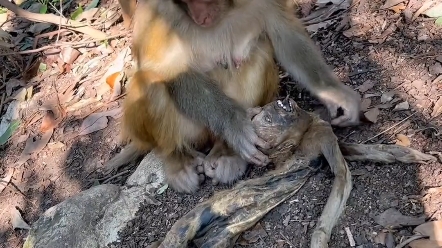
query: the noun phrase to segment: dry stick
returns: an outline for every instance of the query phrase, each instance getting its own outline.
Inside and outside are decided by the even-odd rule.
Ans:
[[[59,24],[65,28],[77,31],[88,35],[96,39],[106,39],[107,35],[103,32],[95,29],[79,22],[73,21],[74,20],[69,20],[60,16],[57,16],[53,14],[45,14],[33,13],[23,9],[10,2],[7,0],[0,0],[0,5],[5,7],[13,12],[18,16],[32,21],[49,23],[59,25]]]
[[[395,124],[389,128],[374,136],[368,139],[363,142],[362,143],[362,144],[367,142],[387,132],[392,129],[401,124],[416,114],[416,112],[412,114],[401,121]]]
[[[131,32],[126,32],[115,35],[110,36],[100,39],[96,39],[87,41],[75,42],[69,42],[54,44],[35,49],[17,52],[4,53],[0,54],[0,56],[17,55],[28,54],[40,52],[49,49],[57,47],[67,46],[71,46],[74,48],[78,46],[82,46],[86,44],[97,42],[104,40],[115,38],[129,34]]]

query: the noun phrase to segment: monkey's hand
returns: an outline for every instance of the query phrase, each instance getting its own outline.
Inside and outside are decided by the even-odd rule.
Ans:
[[[342,84],[342,87],[336,88],[331,88],[319,93],[318,96],[320,99],[328,109],[330,113],[332,119],[331,124],[337,126],[345,127],[346,126],[359,125],[360,100],[360,96],[356,92],[352,90],[348,87]],[[341,108],[344,113],[338,117],[338,109]]]
[[[269,162],[268,156],[261,152],[257,147],[260,147],[264,149],[269,149],[268,143],[259,137],[256,133],[252,124],[251,119],[257,114],[261,111],[261,108],[252,108],[247,111],[247,118],[244,120],[239,120],[237,125],[233,125],[234,129],[232,130],[227,130],[225,133],[225,139],[240,156],[245,160],[256,165],[263,166],[267,165]]]

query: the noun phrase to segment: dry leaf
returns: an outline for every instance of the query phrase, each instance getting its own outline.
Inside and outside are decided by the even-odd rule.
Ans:
[[[7,173],[6,173],[5,177],[1,178],[0,181],[0,193],[4,190],[11,180],[12,177],[14,172],[14,168],[9,168]]]
[[[426,0],[421,7],[417,10],[413,16],[412,20],[414,21],[417,17],[428,9],[433,3],[433,1],[431,0]]]
[[[442,3],[435,4],[437,5],[431,7],[430,9],[426,10],[424,14],[429,17],[435,18],[440,17],[442,16]]]
[[[95,118],[93,119],[85,119],[80,129],[79,135],[84,135],[95,132],[96,131],[101,130],[107,127],[108,120],[106,116],[101,116],[98,118],[93,114],[87,117]]]
[[[45,115],[42,120],[42,122],[40,128],[41,131],[44,132],[48,131],[50,129],[54,129],[59,123],[55,118],[53,111],[49,110],[47,110]]]
[[[430,237],[430,240],[437,240],[442,242],[442,221],[433,221],[422,224],[414,229],[414,232],[417,233]]]
[[[403,9],[404,10],[406,7],[407,6],[403,3],[399,4],[389,8],[391,10],[392,10],[396,13],[401,13]]]
[[[435,103],[432,114],[431,115],[432,117],[436,117],[440,115],[442,112],[442,97],[439,97],[438,101]]]
[[[380,113],[379,109],[378,108],[374,108],[364,113],[364,115],[367,119],[373,123],[376,123],[378,119],[378,117]]]
[[[366,81],[360,86],[356,88],[362,93],[367,91],[373,88],[375,84],[373,81],[369,80]]]
[[[243,240],[247,242],[244,245],[255,243],[261,238],[263,238],[267,236],[268,235],[260,223],[258,223],[250,230],[245,232],[242,236]]]
[[[398,104],[397,104],[393,110],[393,111],[397,111],[408,110],[409,108],[409,103],[406,101],[403,102]]]
[[[385,211],[379,215],[374,217],[375,222],[381,225],[386,228],[396,228],[404,226],[416,226],[421,224],[425,222],[426,217],[424,216],[418,217],[406,216],[402,214],[397,210],[394,208],[390,208]]]
[[[411,143],[410,139],[405,135],[401,134],[397,134],[396,137],[397,141],[396,142],[397,145],[406,146],[404,147],[409,147]]]
[[[399,4],[404,2],[407,0],[388,0],[384,3],[385,4],[381,6],[380,9],[387,9]]]
[[[371,103],[371,99],[367,98],[366,98],[362,100],[361,105],[361,111],[365,111],[370,107]]]
[[[56,141],[57,142],[52,142],[47,144],[48,148],[51,149],[59,149],[65,147],[65,146],[62,142]]]
[[[22,79],[22,80],[27,81],[28,81],[37,75],[37,74],[39,70],[40,64],[40,60],[38,59],[33,62],[33,63],[27,70],[23,72]]]
[[[333,24],[335,22],[332,20],[327,20],[329,21],[325,21],[318,23],[313,24],[306,26],[307,31],[310,33],[314,33],[318,32],[318,30],[322,28],[326,28]]]
[[[65,47],[61,50],[60,55],[60,57],[64,63],[69,64],[73,64],[76,59],[77,59],[80,54],[81,53],[77,50],[71,47]]]
[[[106,78],[106,82],[112,90],[114,88],[115,82],[118,78],[120,76],[120,72],[116,72],[110,75]]]
[[[395,91],[389,91],[391,92],[386,92],[382,94],[381,99],[381,103],[383,103],[391,101],[396,93]]]
[[[388,103],[384,104],[380,104],[375,106],[375,108],[384,109],[388,109],[394,106],[392,105],[394,104]]]
[[[381,232],[376,236],[375,235],[374,241],[375,243],[385,245],[386,235],[386,234],[387,233]]]
[[[16,79],[8,79],[10,80],[6,82],[6,90],[7,96],[11,96],[12,92],[12,90],[16,87],[21,86],[25,86],[26,84],[20,80]]]
[[[19,212],[17,208],[14,207],[12,211],[11,223],[13,227],[13,229],[23,229],[28,230],[31,228],[23,219],[20,212]]]
[[[365,98],[378,97],[382,95],[378,93],[377,93],[366,93],[368,94],[364,94],[363,98]]]
[[[41,151],[47,144],[53,133],[53,129],[50,129],[42,135],[41,139],[34,141],[34,137],[30,137],[27,141],[24,149],[21,154],[19,159],[16,163],[20,165],[24,163],[30,158],[33,153],[37,153]]]
[[[440,248],[442,245],[442,241],[437,241],[425,239],[421,239],[419,240],[415,240],[409,243],[410,248]]]

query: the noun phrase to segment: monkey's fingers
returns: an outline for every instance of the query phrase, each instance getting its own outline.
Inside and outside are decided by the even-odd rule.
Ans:
[[[348,111],[346,111],[343,115],[336,118],[331,121],[331,124],[335,126],[345,127],[357,125],[359,124],[359,113],[356,114],[352,112]]]
[[[244,152],[243,158],[250,163],[252,163],[259,166],[263,166],[267,165],[269,161],[268,156],[263,153],[254,147],[254,145],[250,145],[254,148],[250,148],[245,151]]]
[[[256,108],[251,108],[247,109],[247,118],[250,119],[251,119],[262,111],[262,108],[260,107],[254,107]]]

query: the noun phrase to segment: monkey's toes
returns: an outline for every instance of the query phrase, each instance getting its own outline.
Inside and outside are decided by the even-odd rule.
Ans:
[[[207,161],[205,161],[205,163],[203,165],[204,174],[208,177],[210,178],[214,178],[215,176],[216,165],[215,162],[210,159]]]
[[[215,169],[215,176],[212,178],[214,179],[222,183],[223,183],[227,184],[232,183],[242,176],[245,172],[247,167],[247,162],[240,157],[238,156],[221,156],[217,161],[216,163],[217,165]]]

